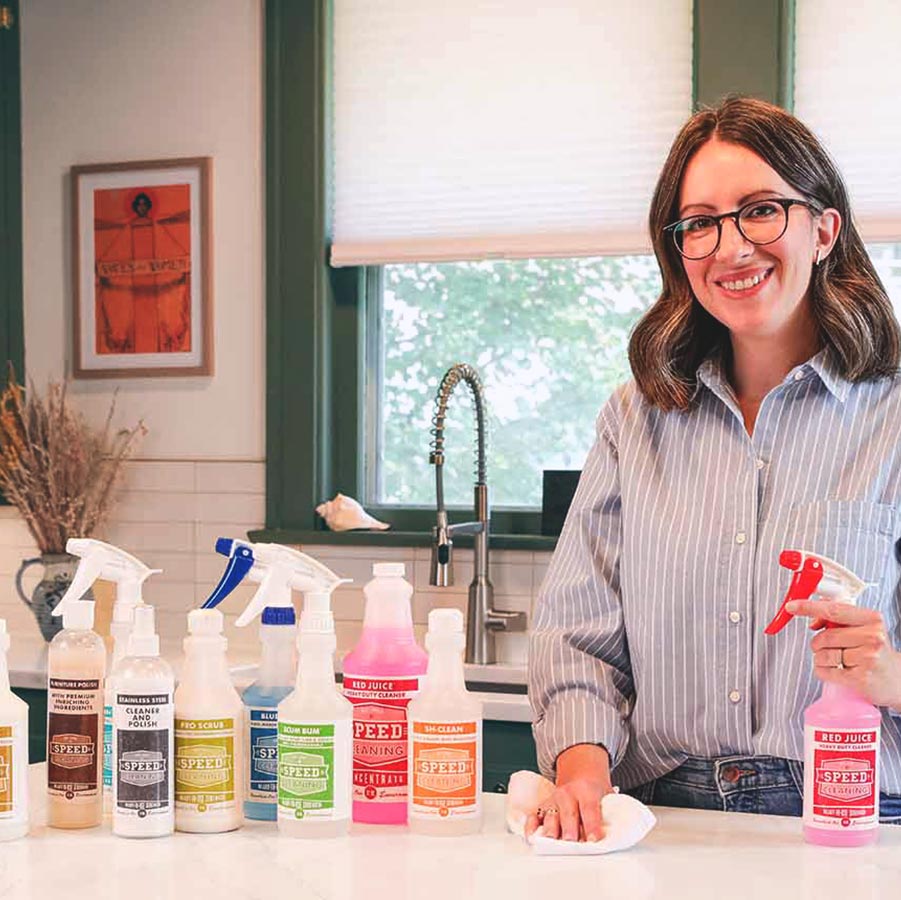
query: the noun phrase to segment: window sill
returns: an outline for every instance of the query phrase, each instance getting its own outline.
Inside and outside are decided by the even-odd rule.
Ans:
[[[272,542],[286,544],[323,544],[343,546],[426,547],[431,545],[431,535],[425,532],[413,531],[367,531],[363,530],[336,532],[325,530],[282,529],[249,531],[248,539],[255,542]],[[490,534],[489,548],[497,549],[547,552],[556,549],[557,536]],[[472,547],[472,536],[462,535],[454,538],[454,545],[462,547]]]

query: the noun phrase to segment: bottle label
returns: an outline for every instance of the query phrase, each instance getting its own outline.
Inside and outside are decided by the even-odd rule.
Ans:
[[[12,726],[0,726],[0,819],[9,817],[14,813],[14,732]]]
[[[262,708],[250,707],[249,711],[248,726],[249,731],[250,771],[248,799],[258,802],[275,803],[277,799],[278,767],[278,713],[276,707]]]
[[[115,755],[116,777],[115,813],[142,818],[165,814],[170,810],[172,793],[171,753],[174,712],[171,693],[117,694],[114,714],[116,751]]]
[[[48,696],[48,790],[51,795],[64,797],[69,800],[94,798],[99,794],[100,762],[98,755],[98,739],[100,735],[103,700],[99,679],[70,679],[50,678]]]
[[[411,746],[412,762],[412,775],[410,816],[422,819],[473,818],[480,813],[481,721],[441,722],[413,721]]]
[[[278,817],[284,819],[330,819],[347,816],[348,811],[341,808],[340,798],[336,796],[336,741],[346,743],[349,737],[349,723],[305,724],[289,722],[278,722]]]
[[[176,766],[175,797],[177,810],[201,813],[224,810],[232,807],[235,802],[235,763],[234,750],[235,738],[234,719],[187,719],[178,718],[175,722],[175,744]]]
[[[112,788],[112,769],[113,739],[112,735],[113,729],[113,707],[110,705],[104,705],[103,747],[103,786],[105,790]]]
[[[406,803],[408,778],[408,738],[407,705],[419,690],[420,676],[361,676],[345,674],[343,680],[344,694],[354,707],[353,720],[353,800],[380,803]]]
[[[805,728],[806,747],[804,812],[805,824],[818,828],[839,831],[875,827],[878,823],[878,747],[880,728],[856,729],[826,729],[808,724]]]

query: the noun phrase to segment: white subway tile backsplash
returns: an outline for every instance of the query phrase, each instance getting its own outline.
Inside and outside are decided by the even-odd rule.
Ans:
[[[465,619],[467,611],[468,595],[464,593],[452,592],[439,588],[433,588],[429,591],[415,591],[413,601],[413,613],[414,623],[427,625],[429,612],[433,609],[442,608],[457,608],[463,613]]]
[[[188,522],[160,522],[120,523],[114,521],[108,526],[105,539],[109,542],[133,552],[136,556],[141,557],[142,553],[149,550],[174,551],[182,552],[194,549],[194,526]]]
[[[123,488],[127,490],[194,493],[195,488],[195,463],[188,461],[154,461],[132,460],[126,462],[123,467]]]
[[[197,520],[196,507],[196,495],[188,493],[145,491],[122,491],[113,510],[114,520],[119,523],[167,523],[171,522],[192,523]]]
[[[196,463],[195,478],[198,493],[230,493],[265,494],[265,465],[264,461],[250,462],[211,461]]]
[[[195,495],[196,507],[196,521],[204,523],[239,523],[252,522],[261,525],[265,518],[265,498],[263,494],[223,493],[199,493]]]

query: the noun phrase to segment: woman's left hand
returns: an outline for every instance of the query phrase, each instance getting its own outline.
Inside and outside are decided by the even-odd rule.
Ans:
[[[876,706],[890,707],[901,712],[901,654],[892,648],[882,615],[877,611],[831,601],[795,600],[786,604],[786,610],[794,615],[812,618],[810,628],[819,632],[811,642],[814,658],[815,674],[820,680],[850,688]],[[835,628],[825,628],[827,622],[843,626]]]

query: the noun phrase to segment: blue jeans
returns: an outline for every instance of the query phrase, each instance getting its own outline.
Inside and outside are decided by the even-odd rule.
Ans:
[[[712,759],[689,758],[678,768],[650,782],[631,788],[625,792],[650,805],[793,816],[802,816],[803,766],[801,762],[766,756],[732,756]],[[901,825],[901,796],[882,793],[880,797],[880,822]]]

